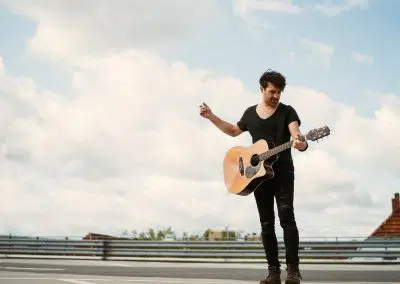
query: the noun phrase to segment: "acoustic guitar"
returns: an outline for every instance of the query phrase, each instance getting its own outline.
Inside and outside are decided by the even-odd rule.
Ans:
[[[278,155],[279,153],[292,147],[293,141],[292,140],[270,149],[267,141],[262,139],[249,146],[236,146],[229,149],[226,153],[223,162],[224,181],[227,190],[231,193],[243,196],[248,195],[257,189],[258,186],[266,180],[273,178],[275,174],[273,169],[273,165],[278,159]],[[303,141],[309,140],[312,141],[316,141],[331,134],[328,126],[323,127],[314,129],[309,131],[306,135],[302,135],[299,139]]]

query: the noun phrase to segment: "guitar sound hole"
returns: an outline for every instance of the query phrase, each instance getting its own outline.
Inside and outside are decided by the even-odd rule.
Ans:
[[[259,155],[258,154],[254,154],[254,156],[253,154],[250,160],[250,163],[253,167],[258,165],[260,161]]]

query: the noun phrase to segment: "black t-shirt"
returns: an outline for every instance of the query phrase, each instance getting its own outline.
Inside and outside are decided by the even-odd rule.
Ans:
[[[291,139],[291,135],[288,126],[292,122],[297,120],[300,127],[301,122],[296,110],[291,106],[280,103],[276,111],[269,117],[265,119],[262,118],[257,114],[256,109],[257,105],[249,106],[244,112],[241,118],[237,123],[238,127],[243,131],[248,131],[252,138],[252,142],[254,143],[261,139],[267,140],[270,148],[278,146],[276,139],[277,139],[278,123],[278,113],[283,111],[283,107],[286,107],[285,112],[285,123],[286,127],[284,127],[283,136],[280,144],[287,142]],[[279,159],[274,165],[274,169],[286,171],[285,170],[293,171],[293,162],[291,152],[291,148],[290,148],[279,153]]]

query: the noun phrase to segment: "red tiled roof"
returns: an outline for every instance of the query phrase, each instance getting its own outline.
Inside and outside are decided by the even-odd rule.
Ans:
[[[399,193],[395,193],[394,198],[392,198],[392,211],[391,213],[386,219],[371,235],[371,237],[400,237],[400,202]]]
[[[103,234],[93,233],[89,233],[82,239],[87,240],[111,240],[109,239],[118,240],[129,240],[129,238],[117,237],[112,236]]]

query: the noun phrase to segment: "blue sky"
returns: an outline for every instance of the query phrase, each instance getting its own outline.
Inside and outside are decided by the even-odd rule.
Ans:
[[[190,39],[179,43],[179,48],[167,50],[163,55],[170,60],[183,60],[193,68],[206,68],[222,74],[230,74],[239,78],[252,90],[257,90],[257,80],[260,73],[267,68],[277,69],[286,74],[290,84],[306,85],[328,93],[334,99],[355,105],[366,115],[371,115],[370,111],[375,98],[367,95],[368,91],[379,93],[391,92],[397,95],[400,93],[400,58],[397,53],[400,40],[398,28],[400,21],[396,14],[400,7],[400,2],[393,0],[369,1],[369,9],[361,9],[355,8],[332,17],[315,11],[311,8],[317,1],[306,3],[303,13],[295,14],[255,11],[249,18],[261,20],[272,27],[260,30],[260,34],[252,34],[244,19],[231,15],[232,5],[229,1],[219,1],[225,9],[226,22],[214,24],[213,28],[192,35]],[[26,41],[34,34],[35,23],[13,13],[3,7],[0,11],[0,37],[4,39],[0,47],[0,52],[9,73],[19,75],[29,75],[45,86],[58,91],[68,86],[68,74],[59,69],[53,68],[45,62],[23,56]],[[300,44],[302,39],[333,45],[334,49],[330,67],[327,68],[317,62],[307,63],[311,55],[310,50]],[[355,62],[350,54],[355,50],[373,57],[373,64],[363,64]],[[291,52],[295,53],[296,59],[289,58]],[[292,1],[300,6],[303,1]]]
[[[188,43],[171,56],[175,59],[180,58],[195,66],[208,68],[236,76],[243,80],[249,88],[256,89],[258,77],[261,71],[267,68],[278,69],[287,75],[290,84],[306,85],[328,93],[334,99],[357,106],[364,115],[371,115],[370,109],[376,107],[366,93],[370,91],[380,93],[392,92],[398,95],[400,91],[400,58],[397,53],[400,45],[400,33],[398,29],[400,22],[397,12],[400,8],[400,2],[386,0],[384,1],[370,1],[370,9],[364,10],[355,8],[334,17],[329,17],[323,14],[315,12],[306,12],[296,15],[281,13],[255,13],[258,18],[274,26],[263,31],[261,35],[253,35],[246,29],[241,18],[237,17],[230,18],[228,27],[222,28],[215,27],[214,31],[207,34],[195,35],[196,39]],[[325,43],[334,46],[334,51],[331,62],[331,66],[327,68],[317,63],[306,64],[312,53],[299,43],[304,38],[313,41]],[[355,62],[352,58],[353,50],[373,57],[373,64],[363,64]],[[290,60],[289,55],[291,51],[296,54],[296,60]]]
[[[36,27],[35,22],[23,16],[17,14],[0,4],[0,38],[2,39],[0,47],[0,55],[3,59],[3,62],[6,67],[7,73],[17,76],[25,76],[33,78],[39,85],[56,91],[63,92],[70,86],[69,76],[67,72],[60,70],[59,66],[55,67],[48,62],[40,60],[34,57],[25,55],[27,41],[34,35]]]

